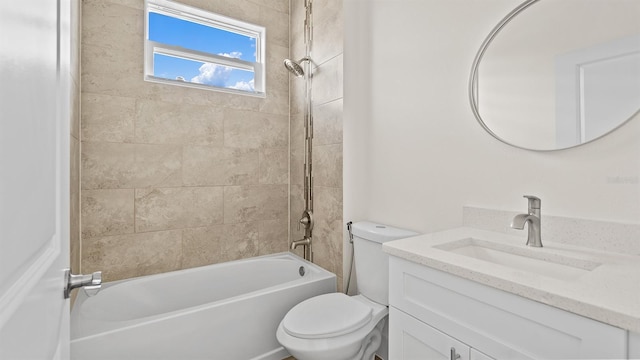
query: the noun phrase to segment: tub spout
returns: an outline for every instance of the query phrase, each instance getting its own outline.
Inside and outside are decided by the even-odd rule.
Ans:
[[[304,245],[305,246],[309,246],[311,243],[311,238],[307,237],[304,238],[300,240],[294,241],[291,244],[291,250],[295,250],[298,246]]]

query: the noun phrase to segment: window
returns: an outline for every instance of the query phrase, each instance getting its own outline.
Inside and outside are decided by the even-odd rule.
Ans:
[[[146,37],[145,44],[145,80],[163,83],[201,88],[214,89],[229,92],[265,96],[265,28],[167,0],[145,0]]]

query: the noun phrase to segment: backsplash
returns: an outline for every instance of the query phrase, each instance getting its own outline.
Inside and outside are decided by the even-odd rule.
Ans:
[[[544,215],[544,208],[543,208],[541,229],[543,246],[546,241],[587,247],[600,250],[635,255],[640,255],[640,225],[593,220]],[[463,211],[463,226],[485,230],[499,232],[522,237],[525,244],[527,232],[526,225],[524,230],[516,230],[509,227],[513,217],[523,211],[506,211],[464,206]]]

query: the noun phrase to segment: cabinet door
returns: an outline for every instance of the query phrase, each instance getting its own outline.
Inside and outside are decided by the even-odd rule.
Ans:
[[[423,323],[393,307],[390,307],[389,322],[389,358],[396,360],[466,360],[470,359],[470,347]],[[482,358],[478,357],[477,360],[485,360],[490,358]]]
[[[470,351],[470,360],[495,360],[495,359],[491,357],[472,348]]]

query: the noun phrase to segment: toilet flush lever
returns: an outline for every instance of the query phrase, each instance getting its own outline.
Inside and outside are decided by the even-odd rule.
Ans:
[[[93,274],[85,275],[80,274],[78,275],[71,274],[70,269],[65,269],[64,299],[68,299],[71,291],[76,288],[83,287],[88,296],[92,296],[96,294],[100,290],[102,282],[102,276],[101,271],[94,272]]]

